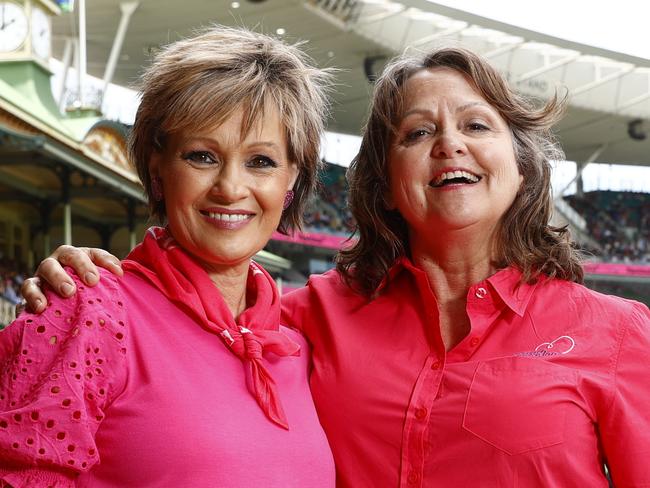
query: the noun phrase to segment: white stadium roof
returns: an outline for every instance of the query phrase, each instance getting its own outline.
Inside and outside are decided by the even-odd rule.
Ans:
[[[151,53],[160,45],[190,33],[192,28],[212,22],[253,27],[271,33],[283,29],[288,40],[308,40],[306,48],[319,64],[341,68],[330,130],[358,135],[365,116],[371,86],[367,76],[380,69],[384,60],[406,49],[423,49],[442,44],[462,44],[484,54],[524,93],[544,99],[559,90],[570,90],[570,108],[565,119],[557,128],[568,159],[583,162],[590,161],[650,165],[650,60],[560,39],[424,0],[306,0],[241,1],[236,9],[230,0],[203,1],[141,0],[130,20],[112,81],[125,85],[132,84]],[[121,16],[119,0],[94,0],[87,4],[87,20],[88,72],[103,77]],[[74,37],[77,29],[72,14],[64,14],[54,22],[54,55],[61,59],[67,39]]]

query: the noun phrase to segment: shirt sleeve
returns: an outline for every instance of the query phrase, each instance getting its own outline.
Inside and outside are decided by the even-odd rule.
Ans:
[[[650,487],[650,404],[650,314],[647,307],[639,303],[634,303],[632,312],[625,320],[621,345],[616,363],[614,390],[611,404],[604,414],[604,419],[599,424],[603,446],[614,484],[617,488]]]
[[[309,298],[309,283],[306,286],[291,292],[286,295],[282,296],[281,319],[281,323],[286,326],[297,330],[303,332],[304,314],[304,309],[308,306]]]
[[[44,486],[73,487],[75,476],[91,469],[100,459],[94,437],[109,405],[124,388],[126,379],[126,319],[117,279],[104,272],[100,282],[96,287],[86,287],[73,275],[78,291],[72,298],[64,299],[48,292],[48,308],[40,315],[24,313],[0,333],[0,487],[3,481],[15,488]]]

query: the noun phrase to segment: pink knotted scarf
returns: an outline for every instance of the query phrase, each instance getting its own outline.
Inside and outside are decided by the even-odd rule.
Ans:
[[[189,256],[174,240],[165,228],[150,227],[142,243],[135,247],[123,263],[123,267],[147,279],[169,299],[207,330],[215,332],[237,357],[250,364],[254,397],[268,418],[279,426],[288,429],[288,423],[278,395],[277,386],[264,364],[263,357],[269,351],[279,356],[299,356],[301,347],[279,330],[280,312],[280,298],[273,280],[265,270],[251,261],[247,283],[247,296],[248,308],[235,320],[218,290],[210,279],[206,271]]]

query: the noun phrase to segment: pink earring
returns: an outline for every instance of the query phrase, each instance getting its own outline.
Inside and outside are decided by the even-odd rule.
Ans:
[[[295,194],[293,190],[288,190],[285,195],[284,200],[283,206],[283,210],[286,210],[291,204],[294,198]]]
[[[162,183],[160,178],[158,177],[153,177],[151,180],[151,187],[152,195],[154,199],[156,202],[160,202],[163,198],[162,187]]]

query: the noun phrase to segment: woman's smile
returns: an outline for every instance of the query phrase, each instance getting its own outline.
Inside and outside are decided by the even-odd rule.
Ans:
[[[218,209],[200,210],[201,215],[212,224],[222,229],[227,229],[234,230],[242,228],[254,218],[256,214],[253,212],[241,210]]]

